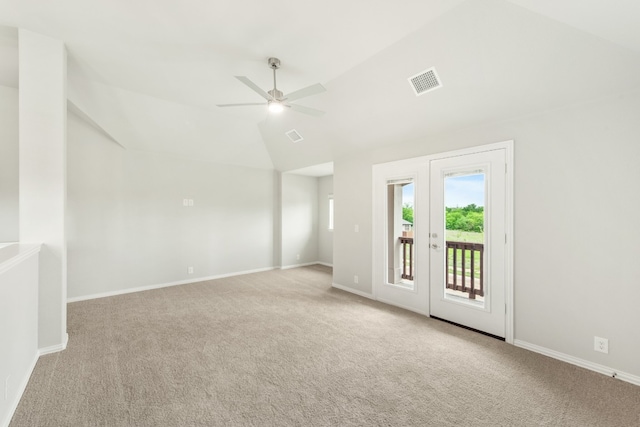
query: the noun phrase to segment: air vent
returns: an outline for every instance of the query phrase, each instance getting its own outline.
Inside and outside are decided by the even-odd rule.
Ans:
[[[435,67],[431,67],[433,68],[428,69],[413,76],[408,79],[412,88],[417,96],[419,96],[423,94],[436,89],[442,87],[442,84],[436,72]]]
[[[290,140],[295,143],[299,142],[303,140],[303,137],[294,129],[291,130],[285,133]]]

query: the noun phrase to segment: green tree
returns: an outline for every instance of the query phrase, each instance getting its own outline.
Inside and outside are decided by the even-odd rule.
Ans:
[[[403,219],[413,224],[413,206],[409,205],[410,204],[405,204],[402,209],[402,211]]]
[[[473,204],[470,204],[461,208],[455,207],[457,208],[446,207],[446,229],[451,230],[458,230],[472,232],[484,232],[484,207]]]
[[[446,229],[453,230],[457,229],[456,228],[456,224],[460,219],[462,217],[462,213],[460,211],[456,210],[448,210],[452,208],[447,208],[446,219]]]

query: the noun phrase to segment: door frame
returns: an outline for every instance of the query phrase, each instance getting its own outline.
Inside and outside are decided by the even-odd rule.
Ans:
[[[505,150],[505,240],[505,342],[512,344],[514,340],[514,321],[515,309],[514,286],[514,140],[506,141],[482,145],[424,156],[373,165],[372,172],[373,211],[372,232],[372,288],[373,298],[382,302],[398,305],[379,298],[380,291],[385,276],[386,232],[386,192],[382,192],[379,187],[381,183],[386,183],[387,177],[398,176],[402,171],[421,170],[417,177],[416,189],[430,189],[430,161],[496,150]],[[414,219],[416,223],[415,237],[416,241],[429,242],[429,227],[430,197],[426,197],[423,192],[423,197],[416,196]],[[429,273],[430,269],[428,251],[416,252],[415,286],[429,286]],[[430,316],[430,303],[428,291],[425,300],[427,311],[403,307]]]

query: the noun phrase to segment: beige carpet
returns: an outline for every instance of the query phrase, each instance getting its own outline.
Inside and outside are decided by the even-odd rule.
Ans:
[[[640,426],[640,387],[569,365],[448,324],[368,300],[330,287],[332,273],[325,267],[320,266],[268,272],[69,304],[69,345],[66,351],[41,358],[10,426],[435,426]]]

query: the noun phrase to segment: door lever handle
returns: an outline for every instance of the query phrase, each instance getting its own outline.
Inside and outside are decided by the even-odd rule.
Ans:
[[[437,249],[436,250],[440,248],[440,246],[434,243],[435,244],[431,244],[431,248],[433,249]]]

